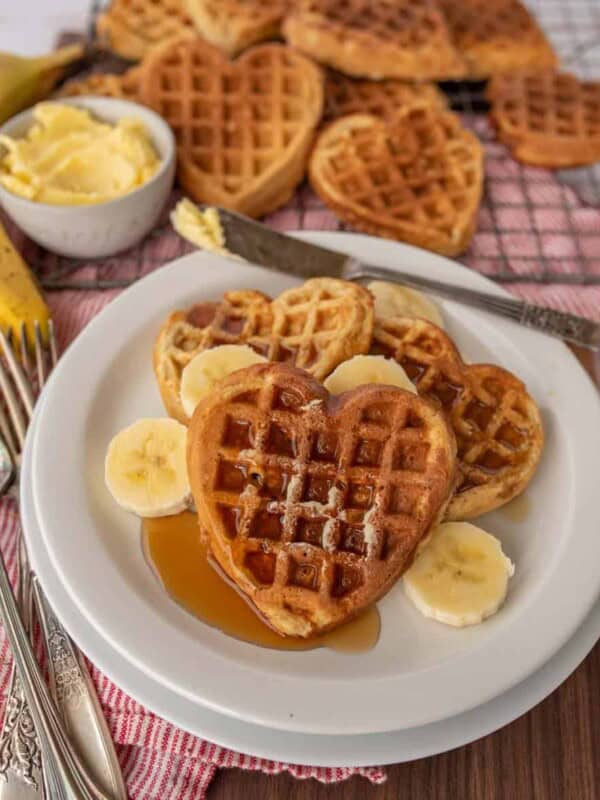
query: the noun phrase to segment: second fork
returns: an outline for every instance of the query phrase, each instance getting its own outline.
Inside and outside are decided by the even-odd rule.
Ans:
[[[125,800],[126,794],[120,768],[112,740],[90,677],[81,655],[54,614],[37,579],[33,575],[33,586],[36,610],[40,619],[48,659],[51,691],[64,720],[72,742],[93,776],[107,795],[116,800]],[[0,396],[4,402],[0,406],[0,429],[17,467],[17,480],[26,432],[32,417],[36,397],[41,392],[49,373],[58,359],[53,325],[50,321],[46,340],[37,322],[34,327],[34,365],[30,362],[25,329],[21,329],[19,350],[0,329],[0,347],[4,362],[0,359]],[[19,546],[20,571],[25,578],[29,578],[30,570],[25,546]],[[9,732],[3,729],[0,739],[0,751]],[[24,597],[24,602],[28,607],[32,598]],[[36,381],[30,380],[32,372]],[[34,793],[31,797],[42,797]],[[20,690],[17,680],[16,690]]]

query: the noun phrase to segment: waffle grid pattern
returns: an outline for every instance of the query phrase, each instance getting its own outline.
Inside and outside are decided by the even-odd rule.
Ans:
[[[343,437],[323,412],[323,400],[310,401],[309,425],[306,418],[307,407],[293,390],[276,382],[265,382],[260,390],[235,397],[227,406],[217,438],[220,444],[212,498],[222,518],[223,529],[238,553],[237,558],[260,586],[289,586],[320,593],[324,599],[344,597],[366,583],[370,561],[387,561],[401,552],[402,561],[413,550],[428,512],[426,471],[431,458],[425,421],[411,403],[357,401],[345,420]],[[254,535],[258,527],[262,536]]]
[[[101,22],[101,40],[111,43],[114,50],[126,58],[139,59],[154,45],[167,39],[187,35],[193,35],[194,30],[190,19],[179,0],[116,0],[111,5],[110,13]],[[108,2],[101,5],[95,3],[97,15],[108,7]]]
[[[440,330],[426,322],[408,320],[402,321],[391,320],[375,325],[373,351],[396,359],[415,383],[421,396],[434,398],[448,412],[457,440],[457,454],[462,478],[457,490],[459,494],[471,488],[488,485],[502,472],[511,471],[519,472],[527,460],[532,447],[541,435],[538,418],[530,415],[531,402],[520,382],[500,368],[493,365],[465,365],[448,337]]]
[[[486,181],[477,234],[471,248],[460,260],[501,283],[515,284],[600,285],[600,166],[560,171],[556,174],[525,167],[508,158],[506,148],[498,142],[484,115],[488,108],[484,83],[454,83],[443,86],[453,110],[463,114],[463,120],[480,138],[486,149]],[[166,213],[162,224],[141,243],[126,253],[92,263],[56,256],[25,240],[8,224],[28,263],[32,265],[46,289],[111,289],[127,286],[167,261],[192,251],[193,247],[173,234]],[[595,0],[525,0],[560,55],[563,67],[583,78],[598,78],[600,74],[600,4]],[[268,218],[269,223],[280,229],[311,229],[346,230],[345,226],[335,219],[307,187],[302,186],[288,205]],[[107,4],[107,0],[91,0],[89,34],[93,36],[95,20]],[[106,61],[96,67],[100,71],[123,69],[128,65],[108,55]]]
[[[493,102],[493,110],[504,137],[516,143],[522,138],[534,137],[538,140],[540,149],[544,148],[543,137],[565,139],[564,144],[575,149],[582,146],[579,136],[593,139],[600,157],[600,82],[579,82],[569,74],[557,75],[550,72],[523,77],[516,75],[499,76],[491,82],[488,93]]]
[[[154,87],[153,106],[169,120],[185,156],[186,168],[197,168],[210,180],[216,181],[227,193],[235,194],[241,186],[267,169],[273,160],[274,152],[285,148],[296,135],[304,116],[303,106],[308,100],[303,82],[299,79],[297,66],[288,62],[280,50],[255,54],[248,66],[248,71],[236,70],[222,80],[202,54],[195,51],[184,50],[172,53],[172,61],[163,67],[160,86]],[[277,95],[283,99],[281,116],[277,119],[265,109],[266,95]],[[189,93],[180,84],[182,76],[193,86],[202,91],[202,100],[185,99]],[[242,100],[249,97],[250,119],[245,118]],[[222,122],[230,122],[229,129],[223,130]],[[191,118],[193,125],[182,124]]]
[[[461,237],[478,202],[481,177],[481,158],[479,145],[470,134],[466,134],[455,115],[434,113],[428,106],[409,110],[405,129],[403,119],[397,145],[395,136],[374,136],[371,127],[347,125],[337,138],[331,127],[329,141],[323,147],[323,163],[315,166],[315,171],[323,185],[323,190],[335,203],[337,193],[351,197],[353,203],[373,214],[374,223],[391,230],[405,231],[408,238],[415,229],[432,241],[440,241],[448,246]]]
[[[508,56],[513,63],[517,57],[521,66],[530,66],[536,68],[545,66],[551,68],[555,62],[555,56],[535,18],[520,0],[468,0],[468,9],[453,0],[441,0],[442,8],[459,51],[464,54],[472,69],[477,76],[486,76],[493,65],[502,64]]]
[[[260,293],[249,291],[229,292],[223,302],[216,304],[205,303],[193,307],[187,318],[174,323],[169,331],[168,356],[179,373],[196,353],[218,345],[246,343],[270,361],[290,364],[314,373],[319,377],[324,377],[332,367],[329,354],[336,344],[352,335],[352,327],[365,321],[360,314],[358,297],[352,291],[342,290],[335,293],[329,287],[306,284],[282,294],[272,302]],[[214,316],[207,325],[202,319],[207,313]]]
[[[308,14],[323,14],[331,25],[354,29],[361,33],[366,29],[380,39],[388,39],[404,48],[428,47],[440,34],[447,35],[442,17],[429,0],[402,0],[374,7],[369,0],[305,0],[303,11]],[[379,13],[379,18],[375,13],[375,9]]]
[[[387,80],[379,82],[352,80],[339,73],[328,72],[326,83],[324,120],[328,121],[346,115],[357,113],[368,113],[383,116],[393,111],[399,106],[416,100],[424,101],[443,109],[446,105],[445,95],[433,84],[418,84],[412,85],[401,81]]]

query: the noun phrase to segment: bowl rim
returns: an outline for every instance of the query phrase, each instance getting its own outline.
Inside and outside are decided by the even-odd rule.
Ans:
[[[81,204],[70,204],[47,203],[23,197],[11,191],[0,183],[0,202],[7,198],[10,203],[20,204],[24,210],[34,208],[42,209],[48,213],[59,214],[93,213],[92,209],[103,209],[126,202],[140,193],[148,190],[173,168],[176,156],[176,146],[174,134],[166,120],[150,107],[127,99],[107,97],[99,95],[82,95],[77,97],[59,98],[39,101],[6,120],[0,127],[0,135],[9,135],[8,130],[33,115],[34,107],[44,102],[78,106],[89,110],[94,117],[104,122],[101,109],[94,108],[99,105],[108,106],[118,104],[130,107],[134,116],[138,108],[149,116],[151,123],[146,125],[156,150],[156,143],[154,133],[157,128],[162,130],[167,139],[166,153],[162,157],[158,154],[161,162],[157,171],[140,186],[125,194],[99,203]],[[129,115],[124,113],[121,118]],[[170,180],[172,185],[174,177]]]

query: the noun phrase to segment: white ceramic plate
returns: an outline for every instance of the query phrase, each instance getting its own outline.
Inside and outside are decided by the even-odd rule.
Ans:
[[[252,723],[303,733],[360,734],[416,727],[466,711],[506,691],[542,665],[574,632],[591,608],[600,586],[597,564],[597,533],[600,523],[596,478],[600,461],[600,403],[591,382],[563,345],[504,321],[448,303],[443,305],[450,332],[468,359],[496,361],[522,376],[542,409],[547,435],[544,457],[528,493],[532,513],[519,525],[498,511],[482,523],[501,538],[506,551],[518,567],[506,605],[483,626],[454,630],[423,618],[407,601],[399,584],[381,601],[382,637],[371,653],[350,656],[325,650],[302,652],[270,651],[231,639],[187,614],[166,596],[143,559],[139,541],[139,521],[117,508],[103,485],[103,462],[106,445],[115,432],[139,416],[163,415],[151,368],[151,346],[161,321],[171,310],[202,298],[213,298],[234,287],[256,288],[274,294],[296,282],[292,278],[197,252],[152,274],[112,302],[85,330],[62,359],[48,386],[33,452],[33,496],[51,562],[80,611],[115,649],[156,682],[212,709]],[[302,236],[390,268],[410,269],[461,284],[502,293],[491,282],[450,261],[418,249],[356,234],[306,234]]]
[[[251,755],[294,763],[331,767],[346,766],[363,766],[402,762],[437,754],[473,741],[509,723],[541,701],[571,674],[592,648],[600,635],[600,599],[574,636],[538,671],[509,691],[475,709],[439,722],[417,728],[380,734],[332,736],[297,734],[249,724],[215,712],[184,698],[154,681],[127,661],[108,644],[77,610],[65,590],[48,557],[35,514],[31,489],[31,445],[37,425],[34,421],[25,450],[22,469],[21,517],[32,563],[54,608],[72,636],[91,659],[110,677],[140,703],[182,728],[216,743]]]

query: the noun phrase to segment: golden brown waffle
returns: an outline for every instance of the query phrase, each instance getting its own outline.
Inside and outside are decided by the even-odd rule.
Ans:
[[[93,74],[85,78],[72,80],[65,84],[57,94],[62,97],[92,95],[117,98],[139,102],[139,84],[142,67],[134,67],[119,75],[102,73]]]
[[[371,114],[378,117],[391,118],[403,107],[419,102],[424,102],[441,110],[447,108],[447,102],[443,93],[432,83],[413,83],[397,80],[374,81],[353,79],[337,72],[329,71],[325,84],[325,106],[324,119],[328,121],[344,116],[357,113]]]
[[[440,0],[455,44],[465,61],[471,78],[484,78],[494,74],[523,69],[540,69],[551,68],[558,63],[557,57],[543,32],[532,15],[519,0]]]
[[[289,0],[182,0],[200,35],[229,54],[234,55],[252,44],[275,38],[280,34],[282,20]]]
[[[262,293],[246,290],[226,293],[222,302],[198,304],[187,310],[175,312],[164,323],[154,346],[154,368],[163,401],[169,414],[185,424],[189,421],[180,402],[181,373],[190,360],[200,351],[223,344],[247,344],[271,361],[285,362],[301,367],[319,379],[323,379],[340,363],[354,355],[368,352],[373,328],[373,301],[369,291],[355,284],[335,279],[318,278],[282,293],[273,301]]]
[[[481,145],[475,136],[464,128],[454,114],[438,111],[423,103],[402,109],[392,120],[384,121],[370,115],[352,115],[333,122],[318,137],[310,160],[309,173],[311,184],[323,200],[342,220],[365,232],[414,244],[447,255],[457,255],[466,249],[474,233],[483,180],[483,154]]]
[[[371,352],[393,358],[403,367],[421,395],[437,403],[446,411],[457,439],[460,479],[456,492],[448,507],[447,518],[456,520],[473,518],[504,504],[523,491],[536,469],[543,446],[543,430],[539,409],[521,381],[509,372],[495,365],[483,364],[465,365],[453,342],[441,329],[426,320],[403,317],[394,317],[376,321]]]
[[[99,16],[96,25],[97,36],[101,44],[121,56],[131,60],[140,60],[149,52],[158,46],[177,38],[196,35],[192,21],[185,11],[181,0],[112,0],[108,10]]]
[[[511,147],[515,157],[524,163],[555,168],[592,164],[600,159],[600,82],[584,82],[569,74],[548,72],[518,73],[493,77],[488,86],[488,97],[491,103],[491,117],[497,128],[499,138]]]
[[[144,71],[141,91],[143,99],[167,120],[173,129],[177,140],[179,179],[186,191],[196,200],[233,209],[251,216],[260,216],[286,202],[303,176],[315,129],[321,117],[323,101],[323,78],[320,70],[307,59],[284,45],[260,45],[246,51],[234,62],[228,61],[218,49],[200,39],[176,43],[148,57]]]
[[[396,78],[415,80],[437,80],[459,78],[465,73],[464,65],[450,39],[445,20],[434,0],[299,0],[284,21],[283,32],[289,43],[321,62],[350,75],[377,79]]]
[[[232,374],[196,409],[188,433],[188,467],[193,495],[202,525],[207,528],[211,551],[218,563],[273,628],[283,635],[310,636],[345,622],[386,593],[412,561],[415,548],[442,514],[455,480],[455,440],[443,414],[417,395],[392,387],[362,386],[335,399],[305,372],[280,364],[261,364]]]

